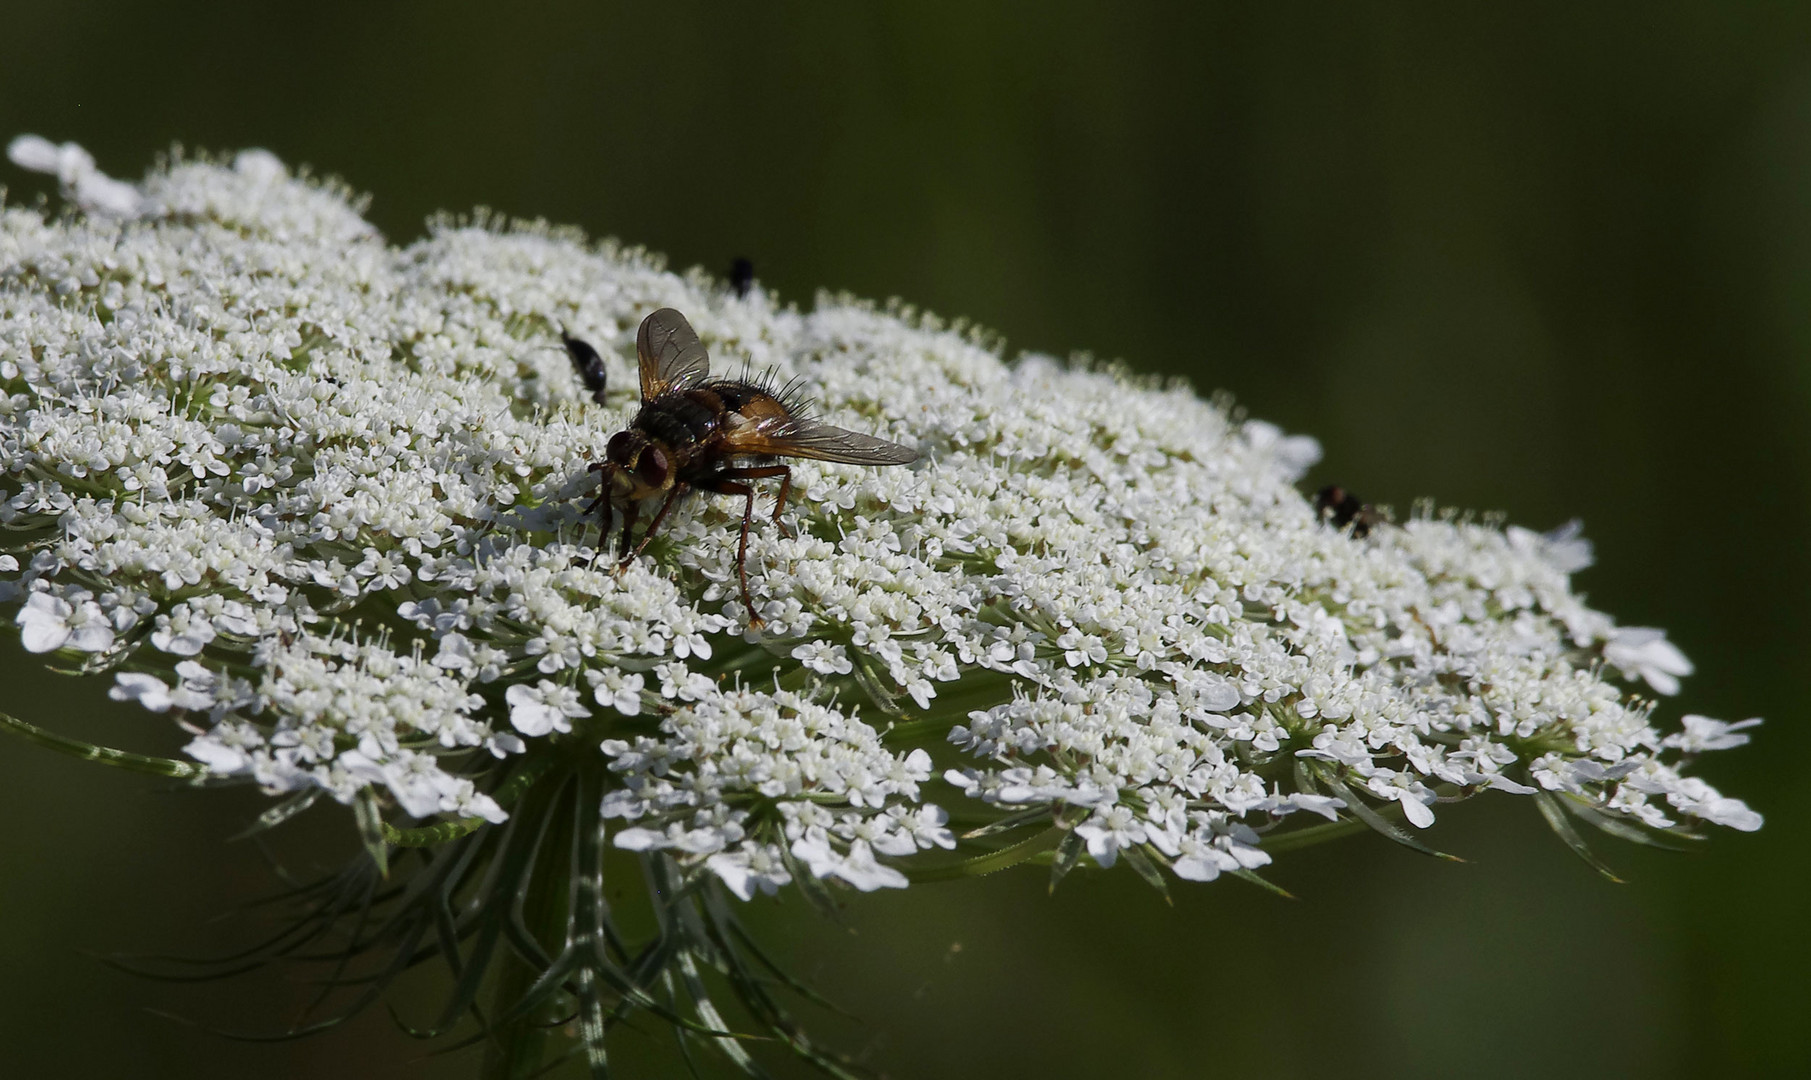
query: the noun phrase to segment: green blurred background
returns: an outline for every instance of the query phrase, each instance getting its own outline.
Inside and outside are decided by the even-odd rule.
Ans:
[[[0,138],[25,131],[82,142],[111,174],[134,177],[173,141],[214,150],[260,145],[375,194],[370,216],[396,243],[414,239],[430,211],[484,205],[615,235],[715,271],[748,254],[768,287],[806,303],[819,287],[903,299],[998,328],[1014,350],[1089,351],[1231,391],[1257,415],[1320,437],[1328,455],[1315,474],[1402,509],[1421,494],[1543,528],[1582,515],[1601,559],[1579,585],[1625,624],[1664,626],[1700,669],[1660,715],[1766,716],[1755,746],[1706,761],[1703,773],[1769,816],[1759,835],[1724,832],[1693,856],[1601,844],[1631,885],[1605,883],[1551,838],[1528,802],[1495,797],[1444,813],[1436,841],[1473,861],[1440,865],[1368,836],[1285,857],[1273,876],[1302,898],[1283,902],[1235,882],[1179,889],[1172,909],[1126,873],[1071,880],[1051,899],[1040,871],[856,900],[845,929],[820,921],[795,897],[753,912],[786,957],[862,1021],[823,1024],[891,1076],[1784,1076],[1811,1060],[1804,866],[1811,743],[1804,726],[1811,386],[1811,5],[1525,3],[1485,7],[1006,5],[222,4],[59,1],[6,12]],[[256,849],[226,840],[255,812],[256,798],[186,794],[4,741],[0,772],[0,1073],[8,1077],[468,1077],[474,1055],[427,1059],[379,1010],[329,1036],[272,1047],[229,1042],[142,1011],[152,1006],[243,1029],[275,1029],[306,988],[268,975],[221,987],[167,987],[108,971],[86,950],[218,951],[256,926],[212,917],[275,886]],[[6,709],[72,733],[161,753],[181,745],[167,722],[36,671],[11,642],[0,651]],[[630,1076],[679,1073],[653,1028],[618,1040]],[[346,831],[330,812],[296,838],[305,866]],[[15,201],[44,185],[7,167]]]

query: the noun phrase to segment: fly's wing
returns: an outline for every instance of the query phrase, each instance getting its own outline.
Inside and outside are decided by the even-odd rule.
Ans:
[[[645,403],[671,391],[679,391],[703,382],[709,375],[709,360],[707,352],[689,323],[681,313],[671,308],[662,308],[646,317],[639,327],[637,346],[642,399]]]
[[[788,416],[778,416],[751,421],[726,433],[725,446],[730,453],[804,458],[871,466],[897,465],[912,462],[920,456],[916,450],[897,443],[811,420]]]

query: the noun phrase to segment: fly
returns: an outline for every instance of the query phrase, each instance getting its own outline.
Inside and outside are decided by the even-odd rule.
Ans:
[[[737,557],[741,593],[753,627],[762,625],[750,597],[746,571],[746,554],[755,501],[754,479],[781,478],[773,519],[778,526],[791,488],[791,469],[780,458],[801,458],[870,466],[904,465],[919,458],[916,449],[817,421],[796,394],[763,381],[711,378],[707,351],[684,315],[667,307],[651,313],[641,324],[636,341],[642,406],[628,427],[609,438],[604,459],[589,467],[602,475],[603,491],[585,512],[598,511],[603,522],[598,547],[605,550],[618,511],[622,514],[618,557],[624,566],[642,553],[678,502],[694,490],[745,498]],[[587,343],[562,334],[563,343],[594,401],[604,401],[605,373],[600,355]],[[658,500],[658,509],[637,544],[633,536],[645,505]]]

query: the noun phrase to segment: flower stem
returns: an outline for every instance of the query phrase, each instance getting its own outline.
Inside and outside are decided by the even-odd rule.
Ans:
[[[55,734],[4,713],[0,713],[0,730],[17,736],[43,747],[72,756],[133,771],[183,779],[199,780],[205,776],[207,770],[199,764],[137,754],[97,745]]]
[[[1343,819],[1336,822],[1297,829],[1284,833],[1265,837],[1261,846],[1264,851],[1274,854],[1307,847],[1362,831],[1367,827],[1363,822],[1355,819]]]
[[[522,903],[522,922],[548,955],[560,955],[567,932],[567,901],[573,868],[571,815],[559,811],[568,784],[547,784],[556,794],[545,807],[529,807],[525,798],[522,812],[555,815],[537,850]],[[533,1013],[492,1030],[480,1074],[482,1080],[523,1080],[538,1074],[552,1030]],[[490,1016],[501,1016],[517,1005],[542,975],[525,957],[506,956],[492,992]]]
[[[910,880],[916,883],[951,880],[986,875],[1017,865],[1057,846],[1069,832],[1055,825],[1019,843],[1003,849],[959,862],[937,866],[908,868],[905,872]]]

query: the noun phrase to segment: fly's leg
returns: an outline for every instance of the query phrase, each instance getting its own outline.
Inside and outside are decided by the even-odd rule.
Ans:
[[[782,476],[782,482],[772,517],[773,522],[780,531],[782,535],[790,539],[795,534],[781,521],[781,516],[786,505],[792,482],[791,470],[789,466],[781,465],[772,467],[780,470],[778,475]]]
[[[607,544],[614,518],[614,508],[610,502],[612,491],[612,479],[616,466],[609,462],[596,462],[589,466],[589,471],[603,473],[602,489],[598,497],[585,507],[581,513],[587,515],[600,510],[601,529],[596,549],[600,553],[607,550]],[[625,519],[625,532],[629,524]]]
[[[633,529],[640,516],[640,503],[632,502],[623,508],[624,519],[619,539],[618,573],[633,559],[631,548]]]
[[[700,484],[716,494],[743,495],[745,499],[745,509],[740,532],[737,563],[742,598],[748,611],[750,627],[758,629],[765,623],[757,614],[752,603],[746,572],[746,550],[754,500],[754,490],[751,485],[725,480],[716,480],[713,484]]]
[[[747,579],[746,566],[746,552],[754,505],[754,487],[738,481],[776,476],[786,477],[782,487],[781,504],[790,485],[790,467],[782,465],[726,469],[699,481],[697,487],[717,494],[740,495],[746,499],[739,540],[737,563],[742,598],[748,611],[750,627],[758,629],[765,624],[754,609]]]
[[[681,481],[673,486],[650,525],[644,534],[640,543],[631,554],[624,555],[623,561],[625,564],[640,556],[665,520],[674,505],[691,487]],[[625,534],[624,550],[627,551],[627,539]]]

